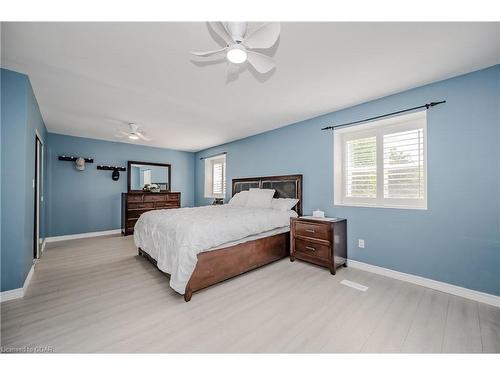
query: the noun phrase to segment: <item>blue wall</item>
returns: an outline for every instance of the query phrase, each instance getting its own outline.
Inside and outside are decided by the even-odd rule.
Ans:
[[[34,176],[35,128],[44,142],[46,138],[46,131],[28,76],[5,69],[0,69],[1,93],[1,233],[1,291],[21,288],[33,262],[33,223],[34,207],[32,183]],[[43,202],[41,208],[42,216],[42,223],[45,209]],[[41,234],[43,238],[45,228],[41,227]]]
[[[47,156],[48,169],[47,174],[48,183],[47,187],[48,197],[47,236],[54,236],[119,229],[121,225],[121,192],[127,192],[127,172],[120,172],[120,181],[112,181],[111,176],[112,171],[103,171],[95,169],[97,165],[117,165],[126,167],[128,160],[165,163],[171,164],[172,191],[181,191],[181,206],[194,206],[194,153],[122,143],[97,140],[49,133],[48,139]],[[74,162],[58,161],[58,155],[90,157],[94,159],[94,164],[86,164],[85,171],[77,171],[74,166]]]
[[[304,212],[309,215],[313,209],[321,208],[327,215],[348,218],[348,258],[493,294],[500,295],[500,92],[499,88],[500,64],[490,68],[421,87],[275,130],[205,150],[196,154],[195,196],[197,205],[209,204],[209,200],[203,199],[203,163],[198,157],[227,151],[227,181],[229,187],[231,178],[300,173],[304,175]],[[332,133],[320,131],[323,126],[356,120],[445,98],[447,103],[428,111],[428,211],[414,210],[333,206],[333,190]],[[365,249],[359,249],[356,242],[360,238],[365,240]]]

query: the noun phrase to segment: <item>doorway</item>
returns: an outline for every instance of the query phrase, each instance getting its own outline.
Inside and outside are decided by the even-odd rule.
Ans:
[[[33,183],[34,197],[34,222],[33,245],[33,259],[38,259],[41,254],[40,229],[40,224],[41,210],[43,199],[43,144],[37,132],[35,134],[35,160],[34,166],[35,166]]]

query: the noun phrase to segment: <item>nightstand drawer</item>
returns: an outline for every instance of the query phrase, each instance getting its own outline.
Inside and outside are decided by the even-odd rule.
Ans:
[[[311,241],[308,241],[296,238],[295,241],[295,252],[303,254],[307,254],[308,256],[320,258],[327,260],[330,258],[330,246],[316,243]]]
[[[330,239],[330,230],[329,225],[325,225],[300,221],[294,223],[295,227],[295,235],[307,237],[329,241]]]

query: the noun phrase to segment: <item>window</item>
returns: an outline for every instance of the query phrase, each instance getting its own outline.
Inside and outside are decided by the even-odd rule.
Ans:
[[[151,185],[149,184],[153,183],[151,182],[152,178],[152,174],[150,169],[146,169],[148,170],[144,170],[143,176],[144,180],[144,182],[143,186],[147,184]]]
[[[334,205],[427,209],[426,152],[426,111],[410,114],[372,122],[361,125],[336,129],[334,133]]]
[[[226,190],[226,155],[220,155],[213,157],[204,159],[205,161],[205,198],[225,198]]]

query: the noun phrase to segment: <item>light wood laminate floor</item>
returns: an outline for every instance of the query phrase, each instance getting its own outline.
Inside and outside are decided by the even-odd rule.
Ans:
[[[340,269],[336,276],[331,276],[328,270],[298,261],[292,263],[285,259],[194,294],[191,302],[187,303],[168,286],[168,279],[142,257],[138,257],[131,237],[110,236],[53,243],[49,244],[37,265],[25,298],[1,303],[1,343],[4,348],[21,347],[50,347],[56,352],[500,352],[500,309],[396,280],[350,268]],[[370,287],[363,292],[339,284],[344,278]]]

